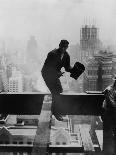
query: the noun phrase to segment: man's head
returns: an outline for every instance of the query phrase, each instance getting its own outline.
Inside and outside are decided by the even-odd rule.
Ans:
[[[59,49],[60,48],[64,50],[66,50],[68,48],[69,42],[66,40],[61,40],[59,45]]]

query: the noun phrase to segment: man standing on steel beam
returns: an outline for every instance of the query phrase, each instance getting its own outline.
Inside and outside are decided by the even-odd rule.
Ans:
[[[103,143],[103,150],[105,154],[106,155],[110,155],[108,154],[112,155],[116,154],[116,147],[115,149],[116,145],[116,77],[112,79],[115,81],[103,91],[104,97],[105,95],[105,100],[103,102],[103,110],[104,110],[102,118],[103,120],[103,134],[104,132],[103,138],[104,136]]]
[[[55,104],[55,95],[59,94],[63,92],[63,89],[59,77],[60,79],[61,75],[62,77],[64,72],[61,72],[61,68],[64,67],[66,71],[71,73],[70,76],[75,79],[76,79],[82,74],[85,69],[84,65],[78,62],[75,63],[74,67],[71,67],[70,64],[70,57],[66,50],[67,50],[69,43],[67,40],[61,40],[59,44],[59,48],[57,49],[55,49],[49,52],[46,59],[41,72],[44,80],[52,95],[52,106],[51,110],[53,115],[55,116],[57,120],[62,121],[63,121],[63,117],[57,112],[57,108]]]

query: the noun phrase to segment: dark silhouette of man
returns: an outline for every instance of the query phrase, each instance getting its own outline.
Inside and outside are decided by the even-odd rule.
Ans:
[[[55,105],[55,95],[62,93],[63,91],[60,80],[59,78],[64,74],[61,72],[61,68],[64,67],[66,72],[70,72],[73,78],[75,78],[76,74],[74,74],[75,70],[75,67],[71,67],[70,64],[70,57],[66,50],[67,50],[69,43],[67,40],[61,40],[58,49],[55,49],[48,53],[47,57],[44,64],[41,72],[44,80],[52,95],[52,106],[51,110],[53,115],[55,116],[57,120],[62,121],[63,121],[63,117],[59,114],[58,115],[57,109]],[[82,70],[81,74],[83,72]],[[78,77],[80,74],[79,72],[79,74]]]
[[[103,103],[103,109],[104,109],[102,118],[104,123],[104,149],[103,147],[105,155],[109,155],[109,154],[113,155],[116,154],[116,147],[115,149],[116,145],[116,77],[112,79],[115,81],[103,91],[103,93],[105,97],[105,99]]]

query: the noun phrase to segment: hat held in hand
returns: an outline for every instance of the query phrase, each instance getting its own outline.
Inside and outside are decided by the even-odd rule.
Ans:
[[[79,62],[76,62],[73,67],[71,71],[70,77],[74,78],[76,81],[80,75],[84,72],[85,68],[83,64]]]

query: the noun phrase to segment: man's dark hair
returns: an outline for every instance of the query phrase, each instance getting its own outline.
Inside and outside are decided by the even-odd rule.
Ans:
[[[66,40],[61,40],[59,46],[59,47],[63,48],[61,47],[68,47],[66,46],[70,43]]]

